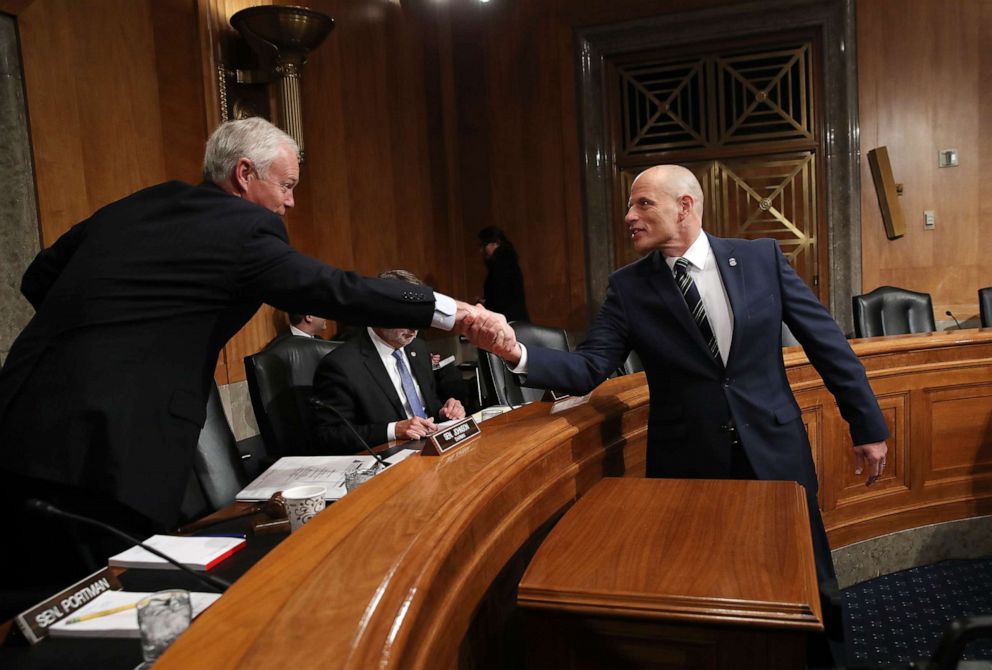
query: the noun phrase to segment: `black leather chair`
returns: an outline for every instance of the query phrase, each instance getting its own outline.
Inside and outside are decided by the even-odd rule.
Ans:
[[[868,293],[852,297],[852,301],[855,332],[855,337],[870,337],[888,335],[931,332],[936,330],[931,295],[889,286],[882,286]]]
[[[782,347],[798,346],[799,342],[792,333],[788,326],[783,322],[781,326],[782,342]]]
[[[621,373],[625,375],[644,371],[644,366],[638,354],[633,350],[631,350],[628,355],[621,369]]]
[[[988,327],[992,327],[992,287],[987,287],[978,290],[981,325],[983,328]]]
[[[494,404],[507,405],[517,405],[541,399],[545,390],[522,387],[516,375],[512,374],[498,357],[488,352],[479,350],[479,373],[483,388],[484,402],[486,406]],[[567,334],[563,329],[537,325],[529,322],[515,321],[510,324],[514,329],[517,340],[528,347],[537,346],[564,351],[571,349]]]
[[[316,453],[312,432],[312,412],[310,404],[314,373],[321,359],[342,342],[295,336],[289,336],[277,340],[261,351],[244,358],[249,392],[259,429],[270,457],[293,455],[311,455]]]
[[[195,454],[193,475],[189,480],[182,508],[182,516],[187,520],[198,518],[224,507],[234,502],[236,494],[248,483],[248,478],[241,453],[223,409],[216,384],[212,384],[206,409],[206,419],[200,434]]]

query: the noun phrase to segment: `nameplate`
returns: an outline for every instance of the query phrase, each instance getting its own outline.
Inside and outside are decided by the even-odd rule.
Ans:
[[[564,393],[551,389],[547,389],[541,399],[542,402],[557,402],[564,399],[570,398],[572,395]]]
[[[122,589],[120,582],[110,568],[104,568],[18,615],[15,620],[24,637],[33,645],[48,636],[48,627],[71,614],[105,591]]]
[[[474,418],[468,417],[458,423],[452,425],[430,436],[422,451],[422,455],[435,456],[446,453],[468,440],[482,433]]]

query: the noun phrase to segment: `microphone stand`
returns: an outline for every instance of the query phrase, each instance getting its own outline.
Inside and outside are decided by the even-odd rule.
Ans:
[[[310,402],[313,407],[317,407],[329,410],[335,414],[351,432],[359,443],[378,463],[383,468],[388,467],[388,463],[373,451],[353,426],[336,407],[329,403],[316,397],[311,397]]]
[[[132,536],[106,523],[87,517],[64,511],[48,502],[35,498],[30,498],[24,502],[27,510],[47,515],[68,519],[72,521],[96,527],[126,540],[159,557],[178,568],[188,573],[213,590],[223,593],[231,586],[230,582],[215,576],[197,573],[159,550],[144,543]]]

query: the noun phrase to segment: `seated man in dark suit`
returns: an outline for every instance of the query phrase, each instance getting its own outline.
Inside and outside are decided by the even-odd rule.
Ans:
[[[359,337],[334,350],[322,359],[314,375],[314,397],[340,411],[352,424],[368,445],[376,445],[391,440],[420,439],[436,431],[435,421],[464,418],[465,412],[460,401],[452,396],[442,403],[439,397],[429,349],[424,341],[417,338],[417,328],[366,328]],[[322,453],[351,454],[363,449],[333,410],[317,405],[315,409],[315,438]],[[383,279],[394,279],[423,284],[413,274],[402,270],[391,270],[378,275]]]
[[[315,315],[292,313],[288,313],[287,318],[289,322],[289,331],[290,335],[313,338],[319,338],[326,327],[327,320],[321,317]]]

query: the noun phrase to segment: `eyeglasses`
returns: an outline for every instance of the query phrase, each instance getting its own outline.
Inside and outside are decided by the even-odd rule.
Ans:
[[[282,195],[292,192],[297,184],[289,182],[279,182],[273,181],[262,176],[253,163],[252,166],[252,170],[260,181],[264,181],[268,183],[276,186],[279,188]]]

